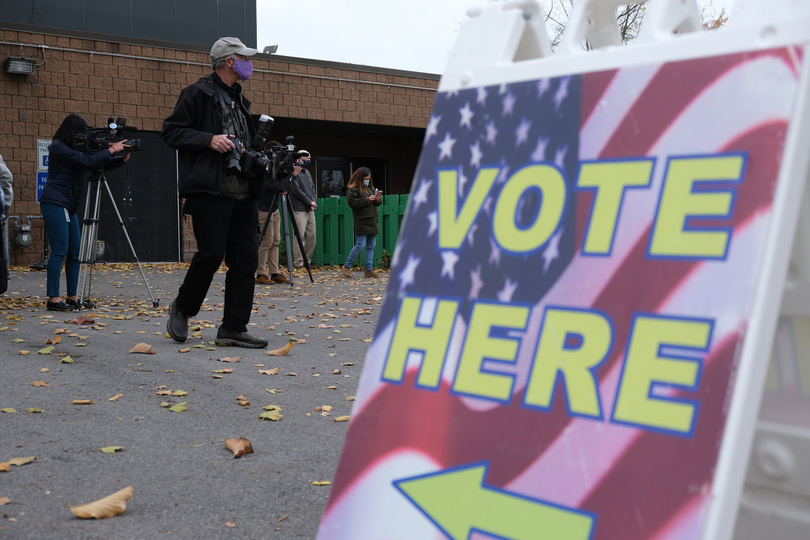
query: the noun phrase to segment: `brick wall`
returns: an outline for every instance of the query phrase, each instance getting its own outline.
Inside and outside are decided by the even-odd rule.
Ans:
[[[91,126],[105,125],[108,116],[125,117],[140,130],[159,131],[163,120],[171,111],[182,88],[211,71],[207,52],[179,50],[165,47],[109,42],[97,40],[0,29],[0,61],[11,55],[35,58],[38,64],[44,59],[31,76],[0,74],[0,153],[15,176],[15,200],[11,210],[11,216],[32,216],[34,243],[28,248],[19,248],[14,241],[13,219],[9,221],[10,261],[11,265],[28,265],[41,259],[43,252],[43,226],[36,197],[37,139],[50,139],[65,116],[70,113],[80,113]],[[272,57],[254,58],[254,74],[244,86],[254,112],[265,112],[274,116],[328,121],[426,128],[439,80],[408,73]],[[183,252],[193,252],[193,239],[185,218],[182,222]]]

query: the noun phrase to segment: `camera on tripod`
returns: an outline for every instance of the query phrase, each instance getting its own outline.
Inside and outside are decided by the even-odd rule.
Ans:
[[[94,154],[99,151],[109,149],[110,145],[118,141],[126,140],[127,151],[138,151],[142,148],[140,139],[128,139],[125,135],[126,129],[133,130],[136,128],[126,127],[126,118],[119,117],[115,119],[109,116],[107,127],[95,127],[89,128],[83,133],[76,135],[75,139],[74,148],[87,154]]]

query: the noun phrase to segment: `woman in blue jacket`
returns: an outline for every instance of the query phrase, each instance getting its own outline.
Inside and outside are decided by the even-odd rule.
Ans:
[[[49,167],[47,180],[40,197],[40,204],[50,245],[50,253],[47,269],[47,311],[70,311],[84,307],[95,307],[87,301],[85,306],[78,306],[77,293],[80,264],[78,259],[81,239],[80,226],[77,213],[81,200],[85,170],[108,170],[122,165],[130,157],[124,140],[111,143],[109,147],[90,154],[75,149],[77,135],[85,132],[88,126],[85,120],[77,114],[70,114],[65,118],[55,134],[49,149]],[[60,294],[60,280],[64,261],[67,293],[64,301]],[[123,158],[112,160],[116,153],[123,153]]]

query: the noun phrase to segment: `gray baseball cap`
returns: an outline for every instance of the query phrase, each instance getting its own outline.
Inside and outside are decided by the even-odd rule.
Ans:
[[[241,40],[235,37],[223,37],[216,41],[212,47],[210,54],[212,61],[215,61],[236,54],[247,56],[252,56],[258,53],[258,50],[246,47]]]

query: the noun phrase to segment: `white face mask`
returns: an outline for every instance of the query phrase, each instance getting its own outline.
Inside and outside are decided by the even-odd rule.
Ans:
[[[363,181],[365,186],[368,186],[370,182],[370,180],[365,180]]]

